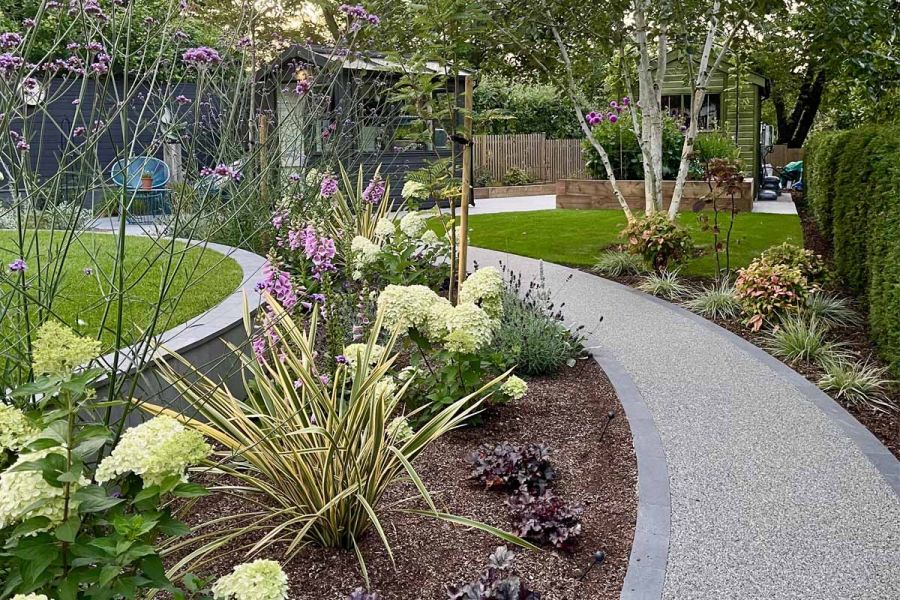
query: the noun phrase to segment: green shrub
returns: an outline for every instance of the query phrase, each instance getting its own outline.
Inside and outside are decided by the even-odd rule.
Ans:
[[[870,332],[881,353],[891,364],[894,371],[900,374],[900,165],[900,127],[864,127],[850,131],[816,134],[807,145],[806,167],[807,173],[807,191],[814,214],[822,232],[832,243],[836,276],[849,288],[866,297]]]
[[[500,79],[484,78],[474,90],[474,107],[477,132],[487,134],[518,134],[543,133],[550,138],[580,138],[582,134],[571,104],[568,99],[553,86],[544,84],[513,84]]]
[[[770,247],[761,254],[759,258],[762,262],[771,265],[782,264],[799,270],[806,278],[808,282],[812,283],[821,279],[825,272],[825,266],[822,257],[811,251],[790,243],[786,242],[780,245]]]
[[[639,255],[643,258],[647,265],[651,267],[658,273],[663,273],[672,262],[679,263],[687,258],[692,248],[692,243],[689,231],[675,221],[670,220],[664,212],[657,212],[652,214],[639,216],[629,223],[621,233],[629,253]]]
[[[789,312],[799,310],[809,292],[807,281],[799,269],[782,264],[772,265],[757,259],[746,268],[738,271],[738,277],[735,283],[736,296],[741,305],[741,309],[745,316],[745,323],[755,331],[759,330],[766,321]]]
[[[502,184],[505,186],[516,186],[532,184],[536,179],[523,169],[512,167],[507,170],[502,179]]]
[[[591,128],[595,139],[606,149],[616,177],[625,180],[644,180],[641,148],[633,131],[630,115],[623,113],[614,124],[606,120]],[[663,178],[671,180],[676,177],[680,161],[684,137],[675,119],[667,118],[663,129]],[[582,152],[588,172],[593,178],[606,179],[607,174],[598,154],[588,139],[582,141]]]
[[[614,277],[618,277],[624,275],[637,275],[644,271],[643,259],[637,255],[622,251],[606,251],[599,256],[592,270],[601,275]]]

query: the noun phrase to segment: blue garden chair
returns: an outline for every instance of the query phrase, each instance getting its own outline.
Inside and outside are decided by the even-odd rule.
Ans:
[[[169,191],[166,187],[170,179],[170,172],[168,166],[161,160],[154,157],[140,156],[129,159],[116,161],[111,167],[111,181],[118,188],[124,187],[129,197],[129,208],[127,219],[129,223],[152,222],[156,216],[172,214]],[[144,173],[149,173],[152,178],[151,189],[147,190],[142,187],[142,180]]]

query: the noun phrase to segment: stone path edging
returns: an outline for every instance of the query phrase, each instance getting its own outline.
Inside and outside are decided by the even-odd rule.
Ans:
[[[705,328],[727,339],[785,378],[832,420],[862,451],[893,489],[896,494],[900,497],[900,462],[880,440],[858,421],[840,404],[803,376],[764,350],[736,334],[680,306],[617,282],[611,282],[629,292],[643,297],[698,323]]]
[[[789,367],[747,341],[686,310],[633,289],[583,272],[506,253],[472,248],[470,258],[481,266],[504,263],[529,281],[543,272],[556,302],[566,301],[565,316],[589,326],[603,314],[604,324],[589,342],[602,346],[595,356],[618,391],[632,428],[639,469],[638,523],[622,598],[891,598],[900,591],[900,462],[838,404]]]
[[[613,356],[596,345],[596,340],[589,338],[587,343],[593,347],[592,354],[594,359],[602,368],[613,386],[625,412],[630,428],[637,461],[638,473],[638,497],[637,518],[631,552],[622,591],[621,598],[627,600],[636,600],[662,597],[671,530],[671,502],[668,483],[669,479],[665,453],[655,423],[634,382],[629,374]]]

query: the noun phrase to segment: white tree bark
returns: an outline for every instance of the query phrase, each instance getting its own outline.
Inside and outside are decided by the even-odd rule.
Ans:
[[[721,5],[719,0],[715,0],[711,9],[707,34],[696,76],[693,82],[690,122],[685,137],[671,204],[668,213],[669,219],[675,219],[681,204],[686,180],[690,164],[693,157],[694,146],[698,133],[698,123],[700,111],[702,107],[711,74],[717,71],[739,27],[735,26],[722,44],[714,64],[710,69],[709,61],[712,51],[712,47],[719,30],[719,20]]]
[[[629,223],[634,220],[633,214],[626,200],[620,190],[608,154],[605,149],[596,139],[586,121],[582,110],[580,106],[571,63],[567,50],[555,25],[550,25],[555,40],[558,46],[566,73],[570,99],[573,104],[576,116],[583,132],[601,159],[614,194]]]
[[[641,136],[638,141],[641,145],[644,162],[645,207],[646,213],[653,213],[661,204],[661,162],[662,156],[661,145],[661,115],[659,115],[658,86],[652,75],[648,45],[648,26],[646,17],[644,0],[634,0],[633,9],[634,31],[639,53],[638,79],[641,114]]]

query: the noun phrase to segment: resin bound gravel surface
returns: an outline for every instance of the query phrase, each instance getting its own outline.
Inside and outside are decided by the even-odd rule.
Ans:
[[[671,529],[663,588],[640,596],[650,598],[897,598],[900,590],[900,464],[887,449],[833,401],[800,376],[767,354],[699,317],[615,283],[582,272],[508,254],[472,248],[470,258],[481,266],[505,264],[526,281],[542,275],[572,323],[590,323],[605,318],[590,338],[624,367],[650,411],[664,449],[671,503]]]
[[[627,568],[636,519],[636,465],[629,426],[611,384],[594,360],[583,360],[555,376],[529,379],[529,393],[521,400],[487,408],[480,425],[454,431],[437,442],[414,462],[439,509],[511,531],[512,526],[505,492],[485,490],[470,477],[469,455],[482,444],[544,442],[554,450],[551,459],[558,476],[551,489],[565,500],[584,505],[583,532],[572,553],[547,549],[539,553],[517,549],[514,572],[545,600],[618,599]],[[376,533],[368,532],[361,545],[373,589],[385,600],[446,599],[446,587],[476,579],[501,541],[487,534],[427,518],[395,512],[379,515],[394,552],[394,568]],[[284,549],[276,544],[259,556],[282,561],[291,583],[290,600],[345,600],[354,588],[364,585],[354,551],[307,547],[289,562],[283,560]],[[218,516],[252,510],[254,505],[231,496],[216,494],[201,499],[187,520],[191,526]],[[247,558],[227,548],[205,575],[219,576]],[[415,496],[414,486],[403,484],[389,491],[382,507]],[[598,549],[606,552],[605,562],[578,581]],[[610,411],[616,414],[601,441],[600,434]]]

